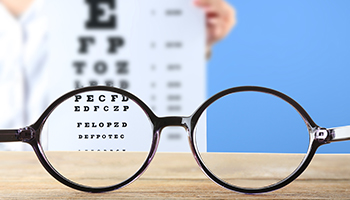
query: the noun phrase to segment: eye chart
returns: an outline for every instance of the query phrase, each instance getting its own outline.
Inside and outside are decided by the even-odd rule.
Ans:
[[[205,32],[205,21],[203,12],[194,6],[192,0],[48,0],[45,6],[49,22],[49,50],[48,65],[51,69],[51,101],[65,93],[77,88],[93,85],[106,85],[124,89],[134,94],[147,104],[157,116],[187,116],[192,114],[205,99],[206,83]],[[165,128],[162,133],[158,151],[190,151],[187,136],[183,128]],[[198,134],[197,142],[206,143],[205,125]],[[84,133],[76,134],[75,140],[85,138]],[[74,121],[75,129],[79,124],[83,127],[83,121]],[[54,143],[48,134],[48,148]],[[73,109],[68,109],[66,115],[74,114]],[[74,149],[68,145],[67,149]],[[102,123],[107,126],[107,121]],[[92,145],[89,149],[95,149]]]

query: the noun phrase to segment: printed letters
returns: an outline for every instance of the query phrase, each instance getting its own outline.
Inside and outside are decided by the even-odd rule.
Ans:
[[[105,16],[108,12],[106,11],[113,11],[115,8],[115,0],[85,0],[88,5],[90,9],[89,10],[89,19],[86,24],[86,28],[91,29],[106,29],[115,28],[116,26],[116,18],[115,14],[111,14],[107,15],[109,16],[107,20],[101,20],[101,18]],[[103,9],[101,5],[107,5],[108,7],[107,9]]]

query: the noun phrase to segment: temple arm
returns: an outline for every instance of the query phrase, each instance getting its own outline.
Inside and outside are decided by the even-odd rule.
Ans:
[[[0,142],[7,142],[22,141],[18,139],[18,130],[14,129],[12,130],[0,130]]]
[[[350,140],[350,126],[344,126],[340,127],[337,127],[328,129],[329,132],[331,136],[329,142],[334,142],[339,141]]]

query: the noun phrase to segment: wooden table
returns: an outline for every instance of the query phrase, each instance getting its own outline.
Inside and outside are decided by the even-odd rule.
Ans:
[[[33,152],[0,152],[1,165],[0,170],[0,199],[350,199],[350,155],[316,155],[310,166],[302,176],[285,188],[270,193],[255,195],[249,195],[241,194],[224,189],[217,185],[206,177],[200,170],[193,158],[191,154],[181,153],[158,153],[148,169],[140,178],[130,185],[126,187],[116,191],[99,194],[92,194],[74,190],[63,185],[54,179],[46,172],[37,159]]]

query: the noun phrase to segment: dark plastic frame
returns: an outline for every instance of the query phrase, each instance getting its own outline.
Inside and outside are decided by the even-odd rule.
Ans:
[[[269,192],[283,187],[287,185],[297,178],[307,167],[311,161],[318,147],[324,144],[335,141],[350,140],[350,134],[344,134],[344,127],[340,127],[342,131],[339,131],[339,136],[336,135],[338,128],[330,129],[321,128],[315,123],[304,109],[294,100],[281,92],[267,88],[255,86],[244,86],[231,88],[218,93],[207,100],[190,116],[186,117],[157,117],[146,104],[134,95],[121,89],[104,86],[93,86],[78,89],[70,92],[60,97],[50,105],[33,125],[20,129],[4,130],[0,130],[0,142],[10,142],[21,141],[30,144],[34,150],[39,160],[45,169],[57,180],[63,184],[70,187],[81,191],[97,193],[115,190],[123,187],[135,181],[147,168],[155,155],[159,142],[162,129],[168,126],[180,126],[186,129],[189,138],[191,150],[194,157],[202,171],[213,181],[224,188],[238,192],[252,194]],[[296,109],[303,119],[309,131],[310,136],[309,147],[306,155],[301,163],[293,173],[279,182],[262,188],[242,188],[229,184],[215,176],[206,166],[201,157],[196,144],[195,138],[195,131],[197,123],[201,115],[210,104],[222,97],[233,93],[242,92],[248,92],[246,91],[259,92],[273,95],[287,102]],[[40,136],[43,125],[54,109],[67,99],[81,93],[90,91],[106,91],[115,92],[128,97],[140,106],[144,111],[153,125],[153,139],[151,149],[145,161],[138,171],[126,180],[118,184],[106,187],[90,187],[78,184],[69,180],[56,171],[46,157],[40,143]],[[343,134],[340,137],[340,132]]]

